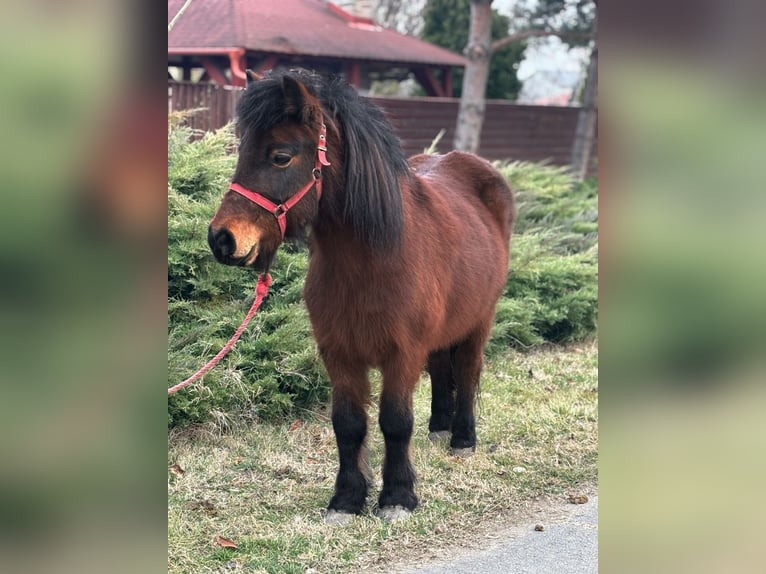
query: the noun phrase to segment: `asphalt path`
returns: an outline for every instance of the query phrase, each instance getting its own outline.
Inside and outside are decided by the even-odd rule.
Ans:
[[[592,496],[584,505],[569,505],[563,516],[559,515],[547,524],[544,517],[530,522],[514,526],[503,533],[502,540],[489,543],[482,550],[471,550],[445,561],[441,561],[406,571],[406,574],[598,574],[598,496]],[[543,526],[543,530],[535,530],[539,526]]]

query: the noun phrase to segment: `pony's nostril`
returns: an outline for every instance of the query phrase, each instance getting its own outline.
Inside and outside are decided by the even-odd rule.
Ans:
[[[225,228],[214,231],[211,227],[208,231],[208,243],[214,255],[218,258],[223,258],[231,256],[236,250],[236,242],[231,232]]]

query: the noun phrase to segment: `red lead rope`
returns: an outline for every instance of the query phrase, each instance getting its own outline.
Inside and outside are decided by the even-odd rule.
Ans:
[[[282,204],[278,205],[272,202],[257,192],[248,189],[236,183],[231,184],[230,189],[249,199],[270,212],[276,217],[282,237],[284,238],[286,226],[286,213],[305,196],[311,188],[315,186],[318,202],[322,191],[321,167],[331,165],[326,156],[326,126],[323,122],[320,128],[317,147],[317,157],[312,175],[312,180],[294,195]],[[197,380],[210,370],[224,357],[237,341],[258,309],[267,292],[272,280],[270,274],[263,274],[259,277],[256,289],[256,298],[242,323],[231,338],[216,356],[189,378],[178,384],[168,389],[168,395],[172,394]]]
[[[241,324],[230,339],[217,355],[195,373],[184,381],[168,389],[168,395],[172,394],[194,382],[199,379],[217,364],[229,351],[237,341],[260,306],[267,293],[272,281],[270,274],[263,274],[259,276],[255,291],[256,295],[255,299],[250,309]]]

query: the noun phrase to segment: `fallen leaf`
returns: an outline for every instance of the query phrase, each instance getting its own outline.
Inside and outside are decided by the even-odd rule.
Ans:
[[[208,500],[204,500],[200,501],[191,501],[184,504],[184,507],[191,510],[202,510],[209,515],[214,516],[218,514],[218,512],[213,503]]]
[[[169,467],[169,471],[173,474],[177,475],[177,476],[181,477],[184,475],[185,471],[179,464],[173,464],[173,465]]]
[[[568,497],[568,502],[572,504],[584,504],[589,500],[587,495],[581,494],[570,494]]]
[[[302,420],[298,419],[293,422],[289,428],[289,432],[293,432],[294,431],[301,426],[302,422]]]
[[[218,545],[225,548],[237,548],[237,545],[232,541],[223,537],[219,536],[215,536],[213,542]]]

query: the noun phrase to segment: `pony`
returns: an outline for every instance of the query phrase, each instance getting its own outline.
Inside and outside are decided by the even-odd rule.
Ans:
[[[454,151],[443,155],[417,155],[407,160],[395,132],[380,109],[361,96],[341,77],[324,76],[305,70],[281,70],[260,76],[248,71],[248,84],[237,106],[238,158],[232,182],[208,228],[208,243],[218,262],[268,272],[284,238],[309,236],[309,263],[303,294],[318,350],[331,382],[331,416],[340,466],[325,517],[327,523],[344,524],[363,510],[373,480],[367,461],[368,407],[370,403],[369,369],[378,368],[382,375],[378,422],[386,444],[376,515],[387,521],[405,520],[419,503],[414,490],[416,475],[408,455],[413,428],[413,391],[425,366],[430,376],[432,391],[429,438],[448,442],[454,455],[471,456],[476,446],[474,405],[483,361],[483,350],[493,323],[496,303],[506,284],[512,231],[516,211],[512,192],[502,175],[486,161],[472,154]]]

